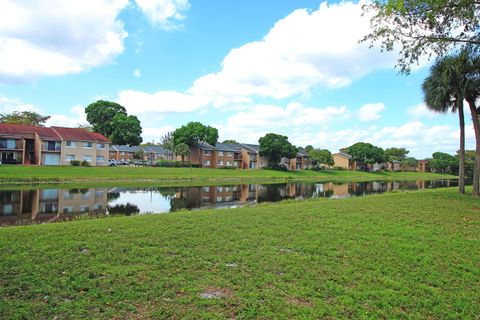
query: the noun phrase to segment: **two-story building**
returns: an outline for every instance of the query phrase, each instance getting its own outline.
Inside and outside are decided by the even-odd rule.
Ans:
[[[40,165],[69,165],[72,160],[88,161],[93,166],[102,166],[107,165],[108,155],[108,150],[110,142],[107,138],[98,133],[90,132],[82,128],[50,127],[10,124],[0,124],[0,162],[7,164]]]

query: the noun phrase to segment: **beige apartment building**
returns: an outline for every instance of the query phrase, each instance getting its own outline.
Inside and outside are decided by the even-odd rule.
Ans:
[[[85,161],[89,162],[91,166],[106,166],[108,163],[109,149],[110,141],[101,134],[89,131],[83,128],[49,127],[9,124],[0,124],[0,161],[5,164],[42,165],[70,165],[71,160]]]

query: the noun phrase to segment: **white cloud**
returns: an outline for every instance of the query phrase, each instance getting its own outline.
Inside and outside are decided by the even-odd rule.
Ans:
[[[137,68],[137,70],[136,68],[133,72],[134,77],[139,78],[142,76],[141,71],[141,70]]]
[[[135,0],[136,4],[140,9],[148,18],[152,24],[158,25],[164,28],[168,29],[177,28],[178,24],[177,23],[185,18],[184,13],[190,6],[188,0]]]
[[[369,103],[371,104],[366,104],[361,107],[358,112],[358,116],[360,120],[361,121],[365,122],[379,120],[381,117],[380,113],[385,109],[385,107],[383,103]]]
[[[144,142],[150,142],[154,141],[155,143],[159,143],[164,135],[175,130],[176,128],[172,126],[163,126],[159,128],[150,128],[152,127],[143,128],[142,137]]]
[[[86,120],[85,109],[83,106],[78,105],[71,108],[69,115],[57,114],[52,114],[50,118],[45,125],[48,126],[76,127],[80,125],[89,125],[88,121]]]
[[[124,50],[123,42],[127,34],[121,21],[117,20],[117,16],[122,9],[128,5],[128,0],[91,0],[75,1],[53,0],[46,3],[42,1],[19,1],[5,0],[0,2],[0,82],[20,81],[34,79],[42,76],[59,75],[77,73],[90,68],[110,63],[119,54]]]
[[[298,9],[277,23],[262,40],[249,43],[233,50],[223,59],[221,71],[214,73],[210,73],[196,80],[189,92],[195,95],[207,95],[216,98],[257,96],[281,99],[297,94],[307,92],[317,86],[332,88],[342,87],[377,69],[394,67],[396,55],[369,49],[367,44],[359,44],[358,40],[370,31],[369,16],[362,16],[362,6],[365,2],[361,1],[357,3],[345,2],[330,5],[325,2],[321,4],[319,9],[311,12],[305,9]]]
[[[431,119],[435,118],[436,117],[441,114],[435,112],[428,109],[424,102],[416,105],[408,107],[406,111],[408,115],[414,119],[426,118]]]
[[[26,111],[39,112],[38,108],[31,104],[26,104],[21,101],[17,98],[12,98],[0,95],[0,113],[11,113],[15,111],[21,112],[22,111]]]

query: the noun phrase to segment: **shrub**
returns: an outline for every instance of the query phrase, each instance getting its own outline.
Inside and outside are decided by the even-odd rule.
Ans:
[[[335,170],[344,171],[346,170],[346,168],[337,166],[336,165],[333,169]]]
[[[81,166],[88,167],[90,167],[91,166],[89,161],[84,160],[81,162]]]
[[[80,166],[81,162],[80,160],[71,160],[70,163],[72,166]]]

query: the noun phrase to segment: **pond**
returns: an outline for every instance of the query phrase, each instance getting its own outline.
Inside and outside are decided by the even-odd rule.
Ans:
[[[101,187],[95,187],[79,189],[56,189],[52,188],[36,189],[26,187],[21,190],[0,190],[0,226],[25,224],[72,220],[86,216],[125,215],[174,212],[180,210],[194,210],[204,208],[228,208],[254,204],[261,202],[274,202],[287,199],[330,198],[341,198],[382,193],[394,190],[414,190],[432,188],[454,187],[458,185],[458,180],[433,180],[431,181],[388,181],[335,183],[329,182],[295,182],[271,184],[248,184],[194,187],[130,187],[126,188],[118,187],[111,188]]]

